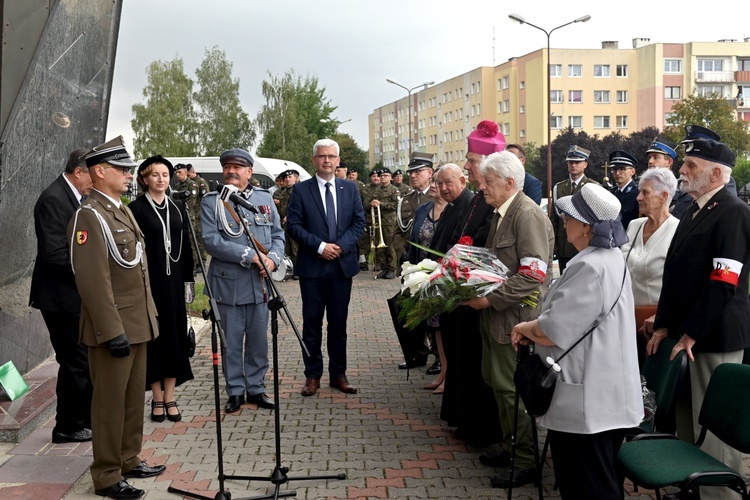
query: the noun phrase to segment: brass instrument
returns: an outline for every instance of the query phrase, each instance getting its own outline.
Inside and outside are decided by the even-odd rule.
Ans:
[[[378,205],[377,207],[371,206],[371,217],[373,226],[372,229],[373,236],[371,236],[371,248],[383,248],[387,247],[384,241],[382,230],[382,225],[380,208]],[[379,243],[376,245],[373,237],[376,230],[379,238]],[[376,221],[376,208],[377,210],[377,224]]]

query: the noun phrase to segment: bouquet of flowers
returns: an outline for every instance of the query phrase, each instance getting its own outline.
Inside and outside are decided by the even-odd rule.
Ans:
[[[403,282],[398,302],[401,309],[399,318],[407,328],[413,329],[431,316],[452,311],[468,299],[487,296],[504,283],[509,272],[508,268],[488,249],[470,246],[472,242],[462,239],[437,261],[425,259],[417,264],[406,262],[402,265],[401,275]]]

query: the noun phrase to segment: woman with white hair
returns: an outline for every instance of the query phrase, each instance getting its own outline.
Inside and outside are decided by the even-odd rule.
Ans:
[[[567,355],[560,360],[558,378],[548,411],[539,420],[539,424],[547,428],[556,478],[562,499],[606,499],[623,498],[622,477],[616,471],[615,460],[627,429],[638,425],[644,416],[635,338],[631,333],[635,328],[633,297],[629,274],[619,247],[628,240],[619,219],[620,203],[614,195],[598,185],[586,184],[576,194],[558,199],[555,204],[564,221],[568,240],[580,252],[570,260],[562,276],[551,285],[542,305],[542,311],[538,319],[516,325],[510,337],[514,347],[534,341],[536,352],[542,359],[557,360],[570,348]]]
[[[643,361],[645,355],[646,343],[653,333],[654,318],[661,291],[664,265],[668,249],[680,220],[669,214],[669,207],[677,185],[677,179],[669,169],[655,168],[646,171],[640,178],[638,201],[640,212],[645,216],[631,221],[627,229],[628,241],[621,248],[631,274],[636,316],[636,327],[639,335],[638,342],[639,360]]]

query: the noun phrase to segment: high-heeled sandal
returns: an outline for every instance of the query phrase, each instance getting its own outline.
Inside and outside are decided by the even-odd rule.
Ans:
[[[437,382],[433,382],[423,386],[423,389],[429,390],[433,390],[438,388],[442,383],[443,382],[435,383]]]
[[[441,383],[432,393],[432,394],[439,395],[444,393],[444,383]]]
[[[165,404],[166,410],[166,415],[167,419],[173,422],[177,422],[181,421],[181,414],[178,409],[176,414],[174,415],[169,413],[168,411],[171,407],[177,409],[178,407],[177,403],[174,401],[170,401],[172,402],[168,402]]]
[[[166,419],[166,415],[165,405],[163,401],[157,401],[151,400],[151,413],[150,417],[153,422],[162,422]],[[161,408],[164,413],[160,415],[156,415],[153,411],[157,408]]]

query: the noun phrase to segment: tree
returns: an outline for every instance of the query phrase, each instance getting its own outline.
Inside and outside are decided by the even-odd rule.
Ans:
[[[685,137],[684,125],[695,124],[705,126],[717,132],[725,143],[738,155],[746,155],[750,149],[750,135],[747,122],[736,119],[736,112],[728,100],[717,94],[702,96],[691,94],[673,106],[672,113],[668,119],[668,125],[665,129],[665,135],[676,144]]]
[[[263,137],[257,151],[260,156],[291,160],[310,170],[313,144],[319,139],[329,137],[335,133],[338,123],[331,118],[331,114],[336,108],[330,104],[325,95],[325,88],[319,86],[316,76],[299,77],[293,70],[289,70],[281,77],[268,72],[268,78],[262,82],[262,92],[266,102],[261,108],[256,118],[256,124]]]
[[[134,117],[130,122],[135,135],[133,154],[137,158],[144,158],[158,154],[165,156],[195,156],[198,152],[196,137],[197,133],[197,118],[193,108],[192,99],[193,81],[185,74],[183,60],[179,57],[169,62],[153,61],[147,68],[147,84],[143,90],[144,104],[133,104],[132,109]]]
[[[341,161],[345,162],[348,167],[356,168],[360,175],[363,175],[366,171],[368,160],[368,153],[360,148],[352,136],[346,133],[338,133],[333,135],[330,137],[339,144]]]
[[[247,113],[243,111],[239,97],[239,79],[232,79],[232,63],[227,61],[225,52],[215,46],[210,50],[205,50],[205,57],[196,73],[199,90],[192,96],[198,108],[198,116],[200,123],[198,134],[200,153],[206,156],[218,156],[222,151],[236,147],[250,149],[255,140],[255,130]]]

